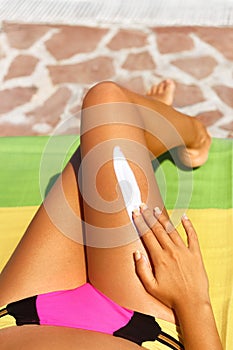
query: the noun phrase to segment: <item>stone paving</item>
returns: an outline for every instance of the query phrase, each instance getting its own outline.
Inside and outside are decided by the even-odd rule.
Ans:
[[[150,86],[165,78],[175,79],[177,86],[174,104],[176,108],[190,115],[200,118],[214,137],[233,137],[233,28],[197,27],[175,27],[121,26],[116,24],[89,26],[78,25],[74,26],[60,25],[30,24],[3,22],[0,34],[0,136],[29,135],[46,135],[54,133],[62,122],[62,133],[77,133],[79,129],[79,118],[82,99],[87,89],[102,80],[113,80],[139,93],[144,93]],[[78,118],[70,118],[76,114]]]

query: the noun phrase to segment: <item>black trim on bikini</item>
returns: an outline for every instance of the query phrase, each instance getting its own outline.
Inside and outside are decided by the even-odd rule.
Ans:
[[[133,316],[127,324],[123,327],[113,333],[114,336],[120,337],[131,341],[141,346],[144,342],[151,341],[157,341],[165,345],[171,349],[176,350],[184,350],[184,347],[181,342],[180,342],[168,334],[163,332],[159,324],[158,324],[153,316],[143,314],[138,312],[134,312]]]
[[[15,318],[17,326],[19,326],[27,324],[35,324],[39,325],[41,323],[40,322],[36,307],[36,303],[37,295],[32,297],[27,298],[8,304],[6,308],[0,311],[0,317],[6,316],[7,314],[12,316]]]
[[[163,344],[169,347],[174,350],[183,350],[185,349],[183,345],[180,341],[177,340],[173,337],[166,333],[162,331],[161,331],[157,338],[157,342],[158,341]]]
[[[155,318],[149,315],[146,315],[135,311],[132,317],[128,323],[123,327],[113,333],[114,336],[123,338],[131,341],[140,345],[144,342],[147,341],[155,341],[157,337],[160,333],[161,332],[161,328],[155,320]]]

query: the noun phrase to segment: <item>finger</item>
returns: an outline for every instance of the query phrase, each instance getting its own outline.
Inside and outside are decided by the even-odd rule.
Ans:
[[[140,212],[138,210],[134,210],[133,214],[133,218],[135,226],[142,240],[146,247],[149,251],[149,253],[153,261],[153,256],[157,254],[161,249],[161,246],[160,246],[158,241],[154,235],[152,231],[147,224],[144,219]]]
[[[174,244],[181,246],[185,245],[181,237],[178,232],[175,228],[172,223],[169,219],[158,207],[154,208],[154,214],[157,219],[164,229],[168,234],[168,236]]]
[[[142,203],[140,206],[140,211],[146,223],[151,230],[154,227],[158,221],[156,217],[154,216],[152,211],[149,209],[145,203]]]
[[[136,272],[142,283],[144,287],[149,293],[154,294],[156,287],[157,283],[155,277],[149,264],[146,258],[138,251],[137,250],[134,254],[135,264],[136,268]]]
[[[150,228],[145,221],[143,217],[139,211],[140,210],[135,209],[133,212],[133,220],[137,230],[140,236],[141,236],[150,231]]]
[[[155,216],[157,219],[161,224],[167,233],[169,233],[169,234],[176,230],[175,229],[175,228],[167,216],[157,207],[155,207],[153,211]]]
[[[172,249],[172,244],[173,244],[165,229],[164,228],[157,218],[153,215],[152,211],[143,203],[140,207],[141,209],[141,213],[148,226],[150,227],[157,240],[163,249],[164,249],[170,245]]]
[[[191,222],[185,213],[182,217],[181,221],[186,233],[188,241],[188,246],[190,250],[195,252],[198,251],[200,252],[200,248],[199,244],[198,237],[194,228]]]

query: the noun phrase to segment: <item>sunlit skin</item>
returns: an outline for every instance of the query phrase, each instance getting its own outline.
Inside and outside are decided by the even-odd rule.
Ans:
[[[110,298],[124,307],[160,318],[173,323],[179,322],[184,336],[186,349],[207,349],[207,340],[210,339],[211,349],[220,350],[221,348],[211,309],[207,306],[203,315],[195,323],[193,318],[195,305],[190,302],[193,298],[179,298],[178,294],[167,297],[162,291],[154,293],[154,284],[148,285],[148,271],[143,258],[147,254],[141,239],[137,238],[127,244],[106,248],[88,246],[85,251],[81,241],[76,242],[63,235],[50,218],[43,204],[38,211],[20,243],[0,276],[0,306],[29,296],[50,291],[75,288],[84,284],[87,280]],[[133,143],[135,154],[130,154],[129,163],[139,186],[142,199],[151,208],[157,206],[162,209],[161,220],[168,220],[168,216],[163,204],[154,175],[148,150],[156,157],[174,146],[180,146],[180,159],[189,166],[201,166],[207,159],[211,140],[206,130],[199,121],[176,111],[172,106],[175,89],[174,81],[166,80],[152,87],[145,96],[139,95],[111,82],[103,82],[98,84],[89,91],[83,101],[82,130],[81,145],[81,153],[83,158],[101,144],[103,154],[110,151],[105,142],[117,139],[125,154],[130,151],[130,144]],[[138,349],[136,344],[108,335],[80,330],[58,327],[24,326],[20,328],[14,327],[0,331],[1,349],[13,349],[16,345],[22,349],[28,349],[28,344],[32,344],[30,349],[54,349],[77,349],[77,344],[83,349],[107,349]],[[62,184],[66,200],[79,218],[83,210],[86,223],[96,226],[98,230],[114,227],[120,231],[123,223],[129,225],[128,233],[133,235],[135,230],[131,224],[126,209],[112,214],[102,212],[88,205],[87,201],[79,202],[79,191],[72,166],[69,162],[62,175]],[[107,201],[115,200],[117,196],[116,187],[117,183],[111,159],[102,165],[96,177],[96,186],[98,194]],[[175,129],[181,140],[171,137],[164,143],[160,141],[167,139],[166,130],[159,130],[160,139],[156,137],[158,125],[146,117],[148,109],[150,114],[157,113]],[[114,123],[114,113],[104,115],[104,104],[119,103],[130,105],[123,113],[125,123]],[[58,204],[60,213],[64,204],[58,201],[60,188],[57,182],[46,199],[46,206],[51,206],[55,212]],[[153,247],[156,241],[156,231],[148,226],[152,243],[148,243],[149,254],[154,255]],[[184,222],[190,241],[198,242],[188,220]],[[108,125],[102,125],[96,113],[96,105],[101,107],[101,117],[112,122]],[[82,175],[84,179],[94,172],[93,163],[89,162]],[[177,288],[180,284],[180,278],[184,273],[191,274],[191,270],[176,269]],[[197,284],[203,283],[204,267],[200,267],[200,273],[197,277]],[[200,344],[195,336],[199,330],[203,333],[206,328]],[[190,323],[196,331],[193,336],[189,332]],[[189,266],[188,257],[183,255],[184,265]],[[165,273],[169,274],[171,268],[168,262]],[[200,295],[200,314],[202,310],[202,295]],[[92,129],[92,121],[98,124]],[[202,261],[200,253],[196,259]],[[150,132],[144,130],[144,125],[147,130],[151,126]],[[76,228],[81,232],[82,226]],[[190,307],[187,312],[187,301]],[[137,119],[137,127],[133,125]],[[139,213],[143,219],[145,214]],[[89,265],[87,270],[86,259]],[[143,163],[143,168],[138,165]],[[62,220],[66,220],[65,214]],[[140,252],[139,256],[134,252]]]

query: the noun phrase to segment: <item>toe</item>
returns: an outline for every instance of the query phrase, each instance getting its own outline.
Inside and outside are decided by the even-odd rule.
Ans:
[[[157,94],[157,85],[153,85],[146,93],[146,95],[151,96],[153,96]]]
[[[169,79],[161,81],[158,85],[154,85],[147,91],[146,95],[149,96],[154,99],[162,102],[168,105],[170,105],[173,103],[175,88],[175,84],[173,80]]]
[[[152,86],[151,88],[147,90],[146,95],[150,96],[151,94],[152,96]]]
[[[166,81],[162,81],[158,86],[158,92],[160,95],[164,94],[164,93],[166,89]]]
[[[153,95],[157,95],[158,91],[158,89],[159,85],[154,85],[152,88],[152,93]]]
[[[168,78],[165,82],[165,90],[167,90],[171,93],[172,92],[174,92],[175,88],[175,82],[173,80],[169,79]]]

